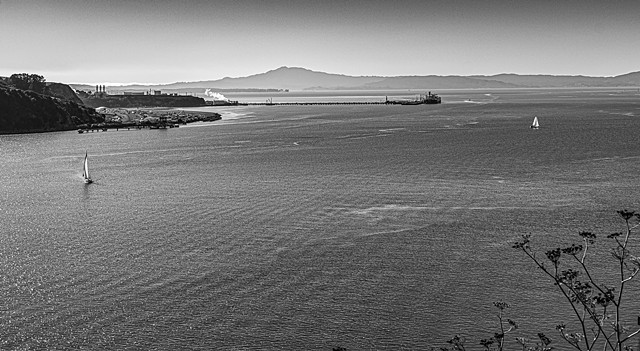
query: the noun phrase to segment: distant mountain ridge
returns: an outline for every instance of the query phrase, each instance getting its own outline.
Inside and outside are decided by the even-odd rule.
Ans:
[[[510,88],[608,87],[633,87],[640,86],[640,71],[612,77],[606,77],[538,75],[501,74],[490,76],[479,75],[467,76],[439,76],[435,75],[421,76],[398,76],[394,77],[372,76],[352,76],[314,71],[298,67],[281,67],[274,70],[245,77],[232,78],[228,77],[217,80],[211,80],[191,82],[181,82],[158,85],[132,85],[116,87],[110,87],[110,90],[121,91],[131,90],[136,91],[155,89],[170,91],[184,91],[190,89],[278,89],[301,90],[367,90],[390,89],[423,89],[427,90],[444,89]],[[93,90],[92,86],[76,84],[70,84],[74,89],[87,90]]]

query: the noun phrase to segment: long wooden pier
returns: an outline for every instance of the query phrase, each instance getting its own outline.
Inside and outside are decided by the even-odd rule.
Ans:
[[[272,99],[270,98],[263,102],[240,103],[234,100],[232,105],[253,106],[293,106],[316,105],[412,105],[435,104],[441,104],[441,98],[436,94],[429,92],[425,95],[421,95],[414,100],[389,100],[387,95],[385,97],[385,101],[344,101],[322,102],[317,101],[315,102],[280,102],[274,103]]]
[[[273,102],[251,103],[243,103],[237,105],[241,106],[292,106],[315,105],[409,105],[430,104],[428,103],[424,103],[409,100],[405,101],[384,101],[362,102]]]
[[[255,106],[281,106],[302,105],[383,105],[387,103],[383,102],[283,102],[269,103],[263,102],[265,103],[246,103],[242,105]]]

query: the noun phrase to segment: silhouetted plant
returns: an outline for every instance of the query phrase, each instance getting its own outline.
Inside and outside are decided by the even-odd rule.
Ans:
[[[574,316],[579,323],[579,331],[569,331],[565,324],[558,325],[556,329],[567,343],[578,350],[594,350],[600,339],[604,345],[599,346],[606,350],[620,351],[632,349],[628,344],[630,339],[639,333],[640,329],[631,332],[622,325],[622,308],[623,294],[626,284],[640,272],[640,259],[630,254],[628,247],[631,234],[639,225],[640,214],[630,211],[623,210],[617,212],[626,223],[626,231],[609,234],[607,238],[615,242],[611,252],[618,268],[615,274],[619,279],[613,288],[596,281],[587,265],[587,250],[596,243],[596,235],[589,232],[580,232],[579,235],[582,239],[582,244],[573,244],[569,247],[552,249],[545,253],[550,265],[538,257],[531,247],[531,235],[524,235],[521,241],[516,242],[512,247],[525,253],[554,283],[571,306]],[[563,258],[578,264],[577,270],[571,268],[563,269]],[[547,350],[547,340],[539,335],[540,340],[537,344],[537,350]],[[523,339],[517,339],[523,346],[523,350],[530,350]]]
[[[499,332],[494,333],[494,335],[487,339],[481,339],[480,344],[488,351],[502,351],[506,349],[505,345],[506,335],[518,329],[518,324],[514,321],[508,318],[505,318],[505,310],[511,307],[509,304],[502,301],[492,303],[498,310],[497,317],[499,324]],[[464,338],[456,334],[456,336],[446,342],[451,346],[436,349],[442,351],[466,351]],[[523,348],[523,350],[532,351],[546,351],[552,348]],[[551,339],[545,338],[547,345],[551,342]],[[524,343],[529,344],[523,337],[521,344]]]
[[[466,340],[458,335],[455,335],[453,338],[447,341],[451,346],[451,348],[443,348],[440,350],[445,351],[449,351],[447,350],[456,351],[464,351],[465,349],[464,345],[465,341]]]
[[[546,336],[542,333],[537,333],[538,340],[535,344],[531,345],[531,341],[527,338],[521,337],[516,338],[516,340],[522,347],[522,351],[549,351],[554,348],[549,346],[552,340]]]
[[[509,319],[504,320],[504,310],[510,307],[508,303],[501,301],[498,302],[494,302],[494,306],[498,309],[497,317],[499,322],[500,332],[494,334],[494,336],[488,339],[484,339],[480,341],[480,344],[484,346],[487,351],[494,350],[502,351],[504,349],[505,335],[517,329],[518,325],[513,320]]]

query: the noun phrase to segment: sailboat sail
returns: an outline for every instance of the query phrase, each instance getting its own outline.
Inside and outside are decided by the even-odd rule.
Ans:
[[[539,127],[539,124],[537,116],[535,118],[534,116],[533,124],[532,122],[531,128],[536,129],[540,128]]]
[[[90,178],[88,166],[88,155],[86,152],[84,160],[83,176],[85,183],[92,183],[92,179]]]

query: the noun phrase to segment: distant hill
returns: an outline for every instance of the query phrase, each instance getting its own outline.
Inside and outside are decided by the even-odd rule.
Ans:
[[[40,94],[27,90],[16,89],[0,79],[0,134],[57,131],[75,129],[78,124],[102,123],[105,119],[93,109],[81,105],[73,101]],[[54,89],[59,92],[68,90],[72,90],[68,87],[56,86]]]
[[[618,86],[640,86],[640,72],[633,72],[631,73],[630,73],[613,77],[610,79]]]
[[[280,67],[280,68],[263,73],[240,78],[231,78],[227,77],[216,81],[208,81],[207,84],[220,88],[237,88],[241,87],[248,88],[281,88],[293,90],[302,90],[315,87],[327,89],[341,89],[359,87],[380,81],[384,77],[358,77],[320,72],[312,71],[307,69],[294,67],[290,68],[286,67]]]
[[[270,71],[245,77],[232,78],[226,77],[222,79],[191,82],[182,82],[159,85],[133,85],[118,87],[108,87],[113,91],[142,91],[152,89],[167,91],[182,92],[188,91],[201,92],[208,88],[222,90],[263,89],[318,90],[413,89],[429,90],[446,89],[508,88],[609,87],[640,86],[640,71],[613,77],[533,75],[502,74],[490,76],[475,75],[471,76],[402,76],[394,77],[372,76],[351,76],[319,72],[297,67],[281,67]],[[76,89],[82,89],[90,91],[94,88],[87,85],[71,85]]]
[[[367,84],[362,88],[367,89],[421,89],[425,90],[444,89],[464,89],[487,88],[516,88],[520,86],[506,82],[496,81],[498,80],[481,79],[459,76],[405,76],[403,77],[395,77],[385,78],[379,81]]]
[[[604,87],[625,85],[620,83],[613,78],[580,76],[564,76],[542,75],[527,75],[505,74],[490,76],[472,76],[472,78],[477,79],[489,80],[511,84],[517,87],[532,87],[536,88],[553,87]],[[636,84],[631,84],[634,85],[640,83],[640,80],[637,80]]]
[[[519,87],[531,87],[535,88],[556,87],[560,88],[585,87],[631,87],[640,86],[640,71],[627,74],[611,77],[568,76],[564,75],[559,76],[549,75],[529,75],[503,74],[491,76],[471,76],[471,78],[497,81],[512,84]]]

